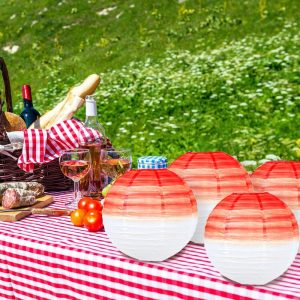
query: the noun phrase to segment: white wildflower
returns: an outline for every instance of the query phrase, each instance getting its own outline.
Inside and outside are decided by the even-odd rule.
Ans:
[[[268,154],[268,156],[267,154],[265,158],[269,160],[276,161],[276,160],[280,160],[280,157],[273,154]]]
[[[257,164],[257,162],[253,160],[244,160],[246,161],[242,161],[241,164],[246,167],[249,166],[256,166]]]
[[[263,164],[270,161],[271,160],[265,159],[261,159],[260,161],[259,159],[259,164]]]
[[[118,19],[122,16],[124,12],[120,12],[117,16],[116,14],[116,19]]]
[[[7,46],[6,46],[2,48],[3,50],[4,51],[10,54],[14,54],[15,53],[19,50],[19,46],[17,45],[9,45]]]
[[[97,15],[101,16],[105,16],[109,14],[109,13],[117,8],[117,6],[112,6],[114,7],[110,7],[100,10],[102,11],[97,12]]]
[[[17,14],[13,14],[12,16],[11,14],[10,20],[11,20],[15,19],[16,15]]]
[[[39,14],[37,15],[41,15],[49,10],[48,9],[47,7],[46,7],[37,13]]]

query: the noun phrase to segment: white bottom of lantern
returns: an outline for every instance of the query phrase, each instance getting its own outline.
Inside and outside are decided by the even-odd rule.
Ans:
[[[299,209],[295,210],[297,209],[291,209],[297,221],[299,229],[300,231],[300,211]],[[300,246],[299,244],[298,253],[300,253]]]
[[[105,231],[112,242],[120,251],[129,256],[140,260],[149,261],[162,261],[174,255],[183,249],[190,240],[195,230],[197,219],[196,213],[193,217],[167,218],[162,217],[158,218],[121,217],[106,215],[103,216]]]
[[[197,201],[198,217],[198,221],[197,223],[195,232],[191,240],[192,242],[200,244],[204,244],[204,235],[206,223],[209,215],[217,204],[218,204],[218,201]]]
[[[212,263],[221,274],[229,279],[242,284],[255,285],[264,285],[282,275],[289,267],[295,259],[299,245],[299,241],[291,240],[292,241],[269,242],[249,241],[237,242],[233,241],[206,239],[205,242],[205,248],[208,256]]]

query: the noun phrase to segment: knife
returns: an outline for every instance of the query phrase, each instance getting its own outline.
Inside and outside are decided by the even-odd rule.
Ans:
[[[62,209],[44,208],[31,208],[29,209],[2,209],[1,208],[0,213],[9,212],[28,212],[32,214],[36,214],[54,216],[69,216],[72,212],[72,210],[68,209]]]

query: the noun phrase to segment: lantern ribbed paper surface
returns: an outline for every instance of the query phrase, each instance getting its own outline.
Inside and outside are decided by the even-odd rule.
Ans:
[[[221,274],[230,279],[243,284],[263,285],[271,281],[279,276],[288,269],[296,256],[299,243],[299,232],[297,222],[292,212],[285,203],[273,195],[268,193],[247,193],[243,194],[232,194],[221,201],[213,210],[208,218],[205,230],[205,247],[207,254],[211,261]]]
[[[300,225],[300,162],[290,161],[276,161],[274,162],[268,162],[262,165],[254,171],[251,177],[253,184],[255,190],[261,192],[267,192],[271,193],[279,198],[283,201],[290,207],[294,214],[298,222],[299,227]],[[300,253],[300,247],[299,250]]]
[[[138,159],[138,169],[162,169],[167,168],[167,158],[163,156],[143,156]]]
[[[225,197],[234,192],[247,192],[252,191],[252,187],[250,178],[245,169],[240,165],[238,161],[229,155],[223,152],[189,152],[179,157],[170,165],[169,169],[174,172],[186,181],[193,191],[197,200],[198,210],[198,221],[197,228],[193,237],[192,241],[196,243],[203,243],[204,231],[207,218],[209,214],[217,203]]]
[[[183,180],[174,173],[166,169],[160,170],[132,170],[121,177],[114,183],[105,199],[103,214],[103,218],[105,229],[111,241],[119,250],[128,255],[139,260],[158,261],[164,260],[172,256],[181,250],[189,241],[194,233],[197,220],[197,209],[196,200],[191,190]]]

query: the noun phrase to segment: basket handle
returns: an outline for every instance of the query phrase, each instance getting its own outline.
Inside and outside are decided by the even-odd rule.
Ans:
[[[11,94],[11,90],[9,77],[7,68],[3,58],[1,56],[0,58],[0,67],[2,74],[4,85],[5,90],[5,94],[7,109],[8,112],[13,112],[12,99]]]

